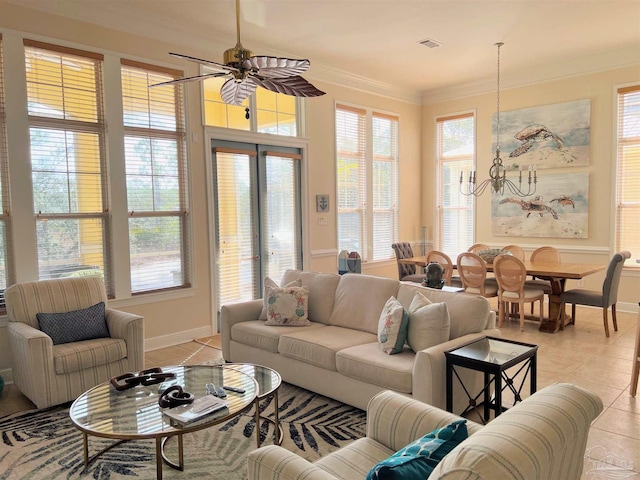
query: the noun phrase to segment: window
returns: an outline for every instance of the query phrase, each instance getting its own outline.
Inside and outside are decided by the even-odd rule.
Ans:
[[[364,261],[376,261],[390,259],[393,255],[391,244],[397,240],[398,230],[398,149],[399,127],[398,117],[361,108],[342,105],[336,105],[336,143],[338,223],[338,242],[339,250],[358,251]]]
[[[112,291],[107,238],[109,229],[105,166],[105,130],[102,90],[102,55],[24,39],[30,140],[30,153],[36,233],[38,270],[39,278],[44,279],[66,276],[91,275],[103,276],[108,293]]]
[[[122,59],[122,88],[127,197],[129,216],[129,233],[131,290],[133,294],[174,287],[184,287],[190,284],[189,260],[187,186],[185,148],[185,130],[183,108],[182,85],[177,84],[148,88],[148,85],[169,81],[181,77],[181,72],[173,71]]]
[[[0,312],[4,312],[5,307],[4,292],[9,283],[10,285],[13,275],[10,269],[10,262],[8,239],[11,238],[9,233],[10,227],[8,177],[6,137],[6,115],[4,104],[3,72],[2,55],[2,37],[0,34]]]
[[[640,266],[637,262],[640,258],[640,85],[618,89],[617,155],[616,234],[615,244],[617,251],[627,250],[631,252],[631,258],[626,262],[626,266]]]
[[[466,196],[460,193],[459,179],[462,173],[474,170],[475,166],[474,154],[475,150],[475,119],[473,114],[463,114],[449,117],[438,118],[436,122],[437,136],[436,154],[438,175],[437,180],[437,230],[436,249],[444,252],[453,259],[474,243],[474,195]]]
[[[285,136],[298,136],[296,97],[288,95],[277,93],[258,87],[253,95],[243,101],[242,105],[230,105],[223,102],[219,92],[227,78],[211,78],[202,82],[204,91],[205,124],[211,126],[236,129]],[[248,120],[246,116],[248,107],[250,114]]]

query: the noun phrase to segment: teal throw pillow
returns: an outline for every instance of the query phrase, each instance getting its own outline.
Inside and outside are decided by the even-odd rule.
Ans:
[[[91,339],[109,337],[109,332],[105,316],[105,303],[101,302],[88,308],[62,313],[37,313],[36,317],[38,321],[40,330],[52,338],[54,345],[74,342]]]
[[[466,420],[459,420],[439,429],[435,430],[406,446],[386,459],[375,465],[368,473],[366,480],[425,480],[444,457],[468,436],[466,425]]]
[[[402,352],[407,337],[408,319],[408,315],[401,304],[394,297],[390,297],[385,304],[380,315],[378,326],[378,339],[381,349],[386,353],[391,355]]]

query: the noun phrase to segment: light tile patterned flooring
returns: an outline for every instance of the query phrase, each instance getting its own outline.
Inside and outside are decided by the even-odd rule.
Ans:
[[[614,332],[609,317],[611,337],[605,338],[600,309],[577,307],[577,324],[555,334],[539,333],[537,322],[525,321],[525,332],[520,332],[517,319],[504,323],[501,329],[503,338],[539,345],[537,382],[538,389],[555,382],[568,382],[580,385],[596,393],[602,398],[605,408],[590,430],[587,449],[591,456],[585,459],[583,479],[603,478],[640,478],[640,391],[636,399],[629,395],[635,331],[638,320],[638,314],[618,313],[619,332]],[[146,367],[182,364],[195,364],[221,357],[221,351],[193,342],[145,353],[145,363]],[[32,403],[19,393],[13,385],[6,385],[0,401],[0,417],[18,411],[35,408]],[[497,305],[492,299],[492,307]],[[528,381],[524,389],[527,393]]]

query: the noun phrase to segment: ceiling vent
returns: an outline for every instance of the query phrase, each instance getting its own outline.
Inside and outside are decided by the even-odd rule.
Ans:
[[[441,43],[438,42],[432,39],[427,38],[418,42],[420,44],[427,47],[432,48],[436,48],[441,46]]]

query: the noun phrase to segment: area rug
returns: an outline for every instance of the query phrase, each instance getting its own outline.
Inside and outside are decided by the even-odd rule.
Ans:
[[[2,435],[0,446],[0,478],[4,480],[59,479],[156,479],[155,440],[136,440],[123,443],[106,452],[84,469],[82,447],[82,435],[70,422],[67,406],[18,413],[0,419],[0,431]],[[365,435],[365,412],[309,391],[284,383],[279,390],[279,413],[284,435],[283,447],[311,461],[315,460]],[[254,416],[251,411],[226,423],[185,435],[184,440],[185,469],[182,473],[163,464],[164,479],[218,478],[228,480],[246,480],[246,456],[256,445]],[[265,421],[260,427],[263,445],[273,444],[273,425]],[[105,447],[110,441],[89,436],[90,455]],[[270,399],[265,399],[260,406],[263,415],[273,417],[273,405]],[[177,459],[177,442],[173,439],[166,444],[169,458]]]

